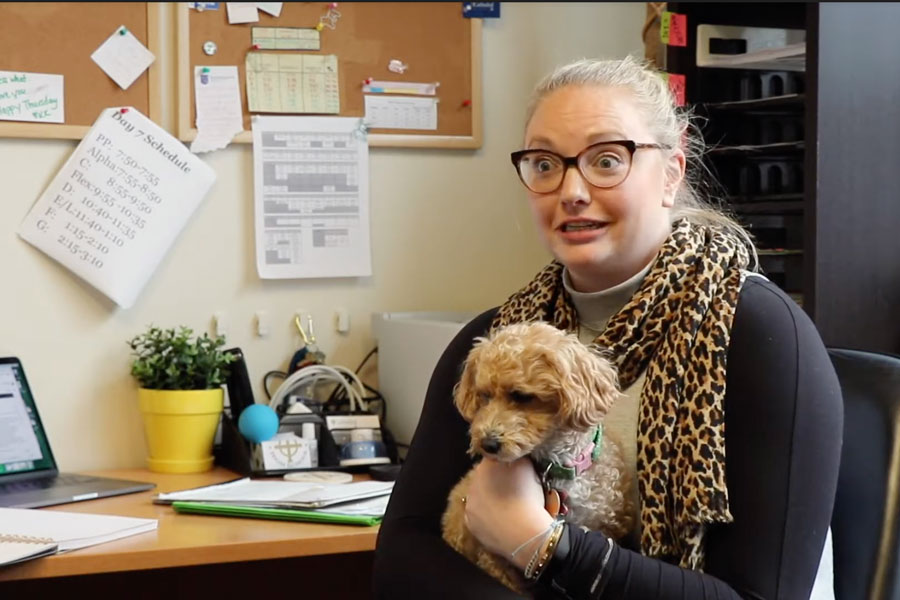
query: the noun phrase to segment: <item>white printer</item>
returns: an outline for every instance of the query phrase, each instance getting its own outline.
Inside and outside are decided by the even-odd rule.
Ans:
[[[386,424],[398,443],[409,445],[415,431],[423,405],[426,391],[434,369],[440,357],[450,342],[464,325],[477,315],[477,313],[454,312],[394,312],[390,313],[374,313],[372,319],[372,330],[378,346],[378,388],[387,401],[387,417]]]

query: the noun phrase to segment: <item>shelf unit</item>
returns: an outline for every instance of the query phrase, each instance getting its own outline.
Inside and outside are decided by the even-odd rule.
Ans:
[[[688,46],[666,48],[664,70],[686,76],[686,100],[699,119],[707,146],[706,165],[722,185],[726,207],[756,236],[764,273],[804,307],[828,345],[900,354],[900,202],[895,198],[900,188],[900,104],[900,79],[886,74],[896,72],[895,58],[900,52],[900,5],[893,3],[729,3],[673,2],[666,10],[687,15]],[[797,52],[785,70],[756,68],[741,58],[732,66],[697,66],[697,25],[774,28],[805,31],[804,70],[796,70]],[[717,39],[719,51],[740,53],[740,41]],[[769,59],[779,51],[765,50],[762,54]]]

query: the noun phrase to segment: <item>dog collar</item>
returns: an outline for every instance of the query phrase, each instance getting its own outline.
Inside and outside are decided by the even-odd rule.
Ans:
[[[544,482],[550,479],[574,480],[583,472],[589,468],[598,458],[602,451],[602,425],[597,424],[592,440],[574,459],[567,461],[562,465],[554,461],[548,461],[540,465],[540,470],[542,474],[542,478]]]

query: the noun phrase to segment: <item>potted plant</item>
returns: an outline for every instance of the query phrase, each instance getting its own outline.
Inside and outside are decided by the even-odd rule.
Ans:
[[[194,337],[191,328],[164,329],[151,325],[145,332],[137,335],[128,342],[134,356],[130,372],[139,384],[138,396],[148,447],[148,468],[153,471],[171,473],[194,473],[211,469],[213,462],[212,451],[216,428],[223,408],[224,396],[222,387],[228,375],[228,365],[237,358],[221,349],[225,342],[224,337],[211,338],[206,334]]]

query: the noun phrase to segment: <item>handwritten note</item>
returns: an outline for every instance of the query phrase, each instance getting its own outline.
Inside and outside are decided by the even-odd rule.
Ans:
[[[303,55],[251,52],[246,55],[246,84],[249,112],[282,113],[339,114],[340,108],[337,56],[333,55]]]
[[[116,29],[98,49],[91,56],[92,60],[112,79],[123,89],[127,89],[155,60],[155,56],[123,25]]]
[[[377,96],[365,96],[365,121],[369,127],[380,128],[427,130],[437,130],[437,100],[433,98],[424,98]]]
[[[270,27],[253,27],[251,41],[254,46],[262,50],[320,50],[320,32],[314,28],[306,28],[284,27],[280,28]]]
[[[673,46],[683,47],[687,46],[687,16],[683,14],[664,11],[661,16],[660,31],[660,37],[662,42],[668,45]]]
[[[63,75],[6,71],[0,71],[0,120],[57,123],[64,123],[64,88]]]
[[[235,135],[243,130],[243,121],[240,97],[238,71],[237,66],[223,66],[201,67],[195,67],[194,82],[196,105],[198,135],[190,146],[191,152],[198,153],[220,149],[226,147]]]
[[[676,106],[682,106],[686,104],[686,78],[684,74],[667,73],[667,79],[669,88],[675,100]]]
[[[19,236],[57,261],[124,308],[131,307],[152,274],[214,182],[216,174],[180,142],[135,109],[109,108],[102,113],[29,212],[18,230]]]

